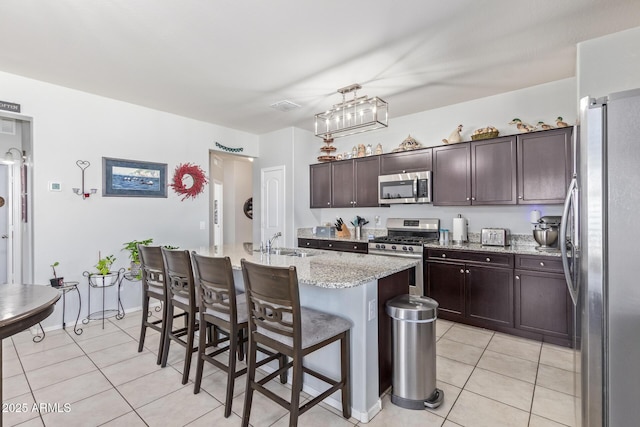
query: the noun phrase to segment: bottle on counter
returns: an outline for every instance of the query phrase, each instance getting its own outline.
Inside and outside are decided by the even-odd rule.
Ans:
[[[447,245],[449,244],[449,231],[448,229],[444,229],[444,244]]]
[[[444,229],[439,229],[439,244],[443,245],[444,243]]]

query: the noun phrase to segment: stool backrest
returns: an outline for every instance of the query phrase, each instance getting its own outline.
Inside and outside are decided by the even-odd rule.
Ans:
[[[226,320],[232,322],[237,323],[237,312],[236,291],[231,262],[229,257],[210,257],[196,254],[192,251],[192,256],[196,289],[201,311],[204,310],[211,310],[213,314]]]
[[[194,279],[190,255],[188,250],[173,250],[164,248],[161,248],[165,268],[168,293],[168,298],[172,298],[177,297],[188,300],[188,304],[192,307],[196,306]]]
[[[301,347],[301,319],[297,273],[294,266],[286,267],[280,267],[266,266],[241,259],[249,316],[249,329],[251,333],[257,332],[268,337],[272,334],[282,335],[291,338],[295,347]]]
[[[160,246],[148,246],[137,244],[142,273],[142,280],[144,291],[148,290],[160,294],[164,294],[165,284],[165,270]]]

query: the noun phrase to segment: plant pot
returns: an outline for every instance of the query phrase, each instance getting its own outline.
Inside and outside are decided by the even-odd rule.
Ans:
[[[64,285],[64,279],[63,277],[59,277],[57,278],[51,278],[50,281],[50,285],[53,287],[59,287]]]
[[[96,287],[103,287],[110,286],[114,278],[114,273],[110,273],[106,275],[96,274],[94,274],[90,276],[90,280],[93,286]]]
[[[130,273],[132,277],[141,277],[140,271],[141,267],[141,264],[139,263],[131,262],[130,267]]]

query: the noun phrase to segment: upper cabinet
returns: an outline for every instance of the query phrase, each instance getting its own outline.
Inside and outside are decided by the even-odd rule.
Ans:
[[[378,206],[378,201],[377,180],[380,173],[380,156],[372,156],[344,161],[332,162],[331,207],[369,207]]]
[[[423,149],[386,154],[380,157],[380,175],[386,175],[400,173],[404,173],[426,171],[432,171],[432,151],[431,147],[426,149]]]
[[[433,148],[433,205],[450,205],[455,206],[471,204],[471,153],[469,144],[462,143],[437,147]]]
[[[563,203],[571,176],[572,167],[571,148],[571,139],[573,128],[569,127],[541,132],[536,132],[518,135],[517,143],[518,157],[518,190],[517,194],[519,204],[548,204]]]
[[[475,141],[471,142],[471,205],[499,205],[516,204],[516,136],[506,137],[506,138]]]
[[[332,170],[330,162],[310,165],[310,208],[326,208],[331,207],[331,194]]]

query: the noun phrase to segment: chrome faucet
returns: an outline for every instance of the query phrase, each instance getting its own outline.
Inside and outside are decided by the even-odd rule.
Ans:
[[[272,244],[278,237],[282,236],[282,233],[280,232],[276,232],[268,241],[266,245],[266,252],[269,253],[270,253],[272,248]]]

